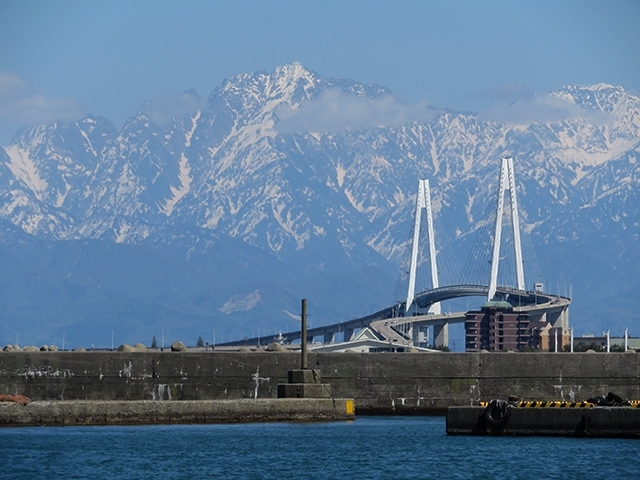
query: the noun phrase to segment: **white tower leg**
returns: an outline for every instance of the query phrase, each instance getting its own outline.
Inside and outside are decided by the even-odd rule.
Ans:
[[[512,158],[502,158],[497,210],[491,266],[491,273],[488,296],[488,301],[494,300],[497,288],[497,281],[499,265],[499,258],[501,242],[502,220],[504,212],[504,200],[505,190],[509,190],[511,205],[512,224],[513,230],[516,267],[517,288],[520,290],[525,290],[523,263],[519,227],[518,210],[513,162]]]
[[[513,232],[515,256],[516,268],[517,288],[520,290],[525,290],[524,273],[520,235],[519,224],[519,216],[515,180],[513,162],[512,158],[507,158],[508,168],[509,188],[511,203],[511,208]]]
[[[428,179],[420,179],[417,193],[415,214],[411,261],[409,271],[409,279],[407,295],[405,306],[405,316],[407,316],[415,298],[415,281],[417,266],[419,242],[422,209],[426,209],[427,219],[429,250],[431,270],[432,288],[439,287],[436,257],[435,238],[430,193],[429,183]],[[436,313],[440,313],[440,304],[438,303],[431,306],[430,312]]]

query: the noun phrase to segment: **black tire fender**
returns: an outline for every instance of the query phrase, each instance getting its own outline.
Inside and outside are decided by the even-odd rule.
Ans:
[[[494,427],[501,427],[505,425],[509,419],[511,414],[511,406],[506,401],[502,400],[492,400],[486,408],[485,411],[485,417],[488,424]]]

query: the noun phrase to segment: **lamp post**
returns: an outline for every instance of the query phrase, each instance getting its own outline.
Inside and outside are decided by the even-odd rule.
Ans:
[[[307,308],[306,299],[302,299],[301,304],[301,369],[303,370],[307,369],[308,362],[307,353]]]
[[[570,329],[570,349],[571,353],[574,353],[574,330],[572,326]]]

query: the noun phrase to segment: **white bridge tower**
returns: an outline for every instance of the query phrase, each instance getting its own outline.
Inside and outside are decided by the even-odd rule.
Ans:
[[[409,279],[407,295],[405,306],[405,315],[407,317],[415,297],[415,281],[418,259],[419,241],[422,210],[426,210],[427,225],[428,231],[429,256],[431,271],[432,288],[438,288],[438,275],[436,257],[435,239],[430,194],[429,179],[420,179],[419,182],[416,204],[411,257],[409,272]],[[440,304],[436,303],[431,306],[430,313],[440,314]]]
[[[513,162],[513,158],[502,158],[497,210],[491,267],[491,275],[487,300],[492,301],[496,295],[501,242],[502,222],[504,211],[504,202],[505,190],[508,190],[510,195],[512,224],[513,230],[513,239],[515,254],[517,290],[525,290],[524,274],[520,236],[515,182]]]
[[[437,257],[431,200],[429,183],[428,179],[420,179],[417,193],[412,247],[407,295],[405,303],[405,316],[409,316],[415,299],[416,272],[418,265],[418,257],[422,211],[426,212],[429,258],[432,287],[434,289],[439,287],[437,262]],[[448,323],[445,321],[433,326],[433,345],[448,345]],[[413,323],[409,323],[410,328],[407,332],[413,344],[419,343],[419,330],[414,328]],[[436,314],[441,314],[441,307],[439,302],[431,305],[427,313]]]

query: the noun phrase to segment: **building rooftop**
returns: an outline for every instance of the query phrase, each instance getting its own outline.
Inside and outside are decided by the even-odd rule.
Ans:
[[[493,309],[503,311],[513,311],[513,306],[509,303],[505,301],[501,300],[495,300],[486,302],[482,305],[481,310]]]

